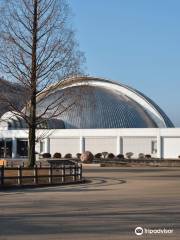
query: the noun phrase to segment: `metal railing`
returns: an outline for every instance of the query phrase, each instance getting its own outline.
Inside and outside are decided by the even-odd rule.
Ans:
[[[21,166],[15,167],[11,167],[11,168],[3,166],[0,167],[0,187],[4,186],[25,185],[39,185],[56,184],[73,183],[82,181],[82,165],[76,164],[74,165],[68,165],[52,166],[44,167],[38,166],[34,166],[34,168],[25,167]]]

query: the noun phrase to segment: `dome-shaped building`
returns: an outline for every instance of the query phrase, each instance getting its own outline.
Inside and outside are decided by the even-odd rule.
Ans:
[[[125,85],[103,79],[90,77],[77,77],[67,80],[66,85],[63,87],[57,84],[53,93],[41,100],[38,106],[38,111],[43,112],[47,105],[56,99],[61,101],[63,95],[63,102],[64,104],[60,111],[63,113],[56,117],[57,118],[64,122],[64,128],[69,129],[86,129],[109,128],[159,128],[174,127],[172,123],[165,113],[150,99],[140,92]],[[62,129],[62,124],[58,127]],[[62,108],[67,108],[66,111]]]
[[[114,155],[123,154],[130,152],[134,153],[133,157],[138,158],[139,153],[148,154],[156,158],[177,158],[179,155],[180,129],[174,128],[173,124],[166,114],[161,110],[157,104],[140,92],[130,87],[123,84],[103,79],[86,76],[87,77],[81,77],[76,76],[65,80],[51,86],[37,95],[37,115],[40,121],[37,127],[36,136],[37,140],[36,149],[37,153],[49,153],[53,156],[54,153],[59,152],[63,155],[71,153],[73,157],[78,153],[82,153],[85,151],[90,151],[94,154],[104,152],[114,153]],[[0,154],[1,157],[24,157],[27,155],[28,139],[28,127],[23,118],[14,112],[7,112],[1,117],[0,126],[0,146],[2,150]]]

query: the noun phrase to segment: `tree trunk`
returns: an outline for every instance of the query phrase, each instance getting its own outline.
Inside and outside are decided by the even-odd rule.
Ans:
[[[36,57],[37,49],[37,27],[38,29],[37,22],[37,9],[38,5],[37,0],[34,0],[33,22],[32,39],[32,54],[31,73],[31,91],[30,110],[30,116],[29,121],[30,119],[29,130],[29,143],[28,154],[29,166],[32,167],[35,165],[36,157],[35,153],[36,133],[36,107],[37,81],[37,61]]]
[[[36,129],[33,127],[29,127],[29,143],[28,152],[28,156],[29,166],[32,167],[34,166],[36,161],[35,148],[36,135],[35,134]]]

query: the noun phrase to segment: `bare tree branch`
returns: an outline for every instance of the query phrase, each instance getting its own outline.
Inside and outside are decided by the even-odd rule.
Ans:
[[[22,85],[27,96],[23,109],[19,109],[15,103],[9,97],[4,94],[0,96],[0,100],[8,104],[10,111],[15,112],[17,115],[25,120],[29,128],[29,157],[30,165],[33,165],[35,161],[35,132],[37,127],[45,121],[58,116],[72,107],[76,102],[79,97],[74,97],[70,91],[68,97],[64,96],[63,92],[53,98],[53,95],[58,87],[64,86],[63,79],[73,75],[81,74],[81,65],[84,60],[82,53],[77,50],[78,45],[75,40],[73,31],[70,26],[69,21],[70,12],[69,7],[65,0],[2,0],[3,4],[0,10],[2,15],[0,27],[0,74],[3,75],[12,82]],[[46,99],[48,103],[45,105]],[[57,82],[62,81],[62,84]]]

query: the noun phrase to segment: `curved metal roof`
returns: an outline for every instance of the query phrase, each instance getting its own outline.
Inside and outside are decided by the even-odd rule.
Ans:
[[[56,103],[63,95],[63,107],[59,109],[64,113],[56,118],[63,120],[65,128],[69,129],[74,128],[84,129],[99,128],[146,128],[169,127],[174,127],[172,123],[165,113],[150,99],[138,91],[125,85],[102,79],[89,77],[76,77],[68,80],[62,87],[59,83],[54,88],[53,94],[47,96],[42,100],[38,107],[39,111],[43,111],[52,100],[57,99]],[[64,111],[67,106],[71,106],[68,110]]]
[[[0,129],[12,130],[17,129],[27,129],[28,127],[27,123],[25,121],[22,117],[18,116],[18,113],[14,112],[7,112],[1,117],[0,122]],[[37,128],[40,129],[56,129],[61,128],[61,129],[65,128],[64,123],[62,120],[58,119],[50,119],[46,120],[46,118],[43,122],[43,118],[41,124],[39,124]]]

